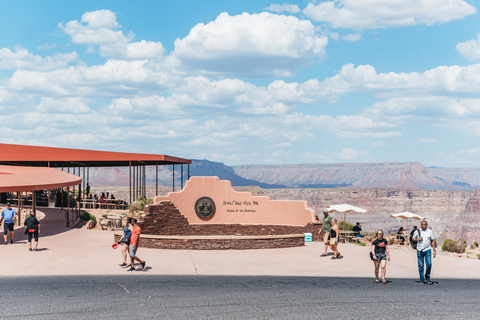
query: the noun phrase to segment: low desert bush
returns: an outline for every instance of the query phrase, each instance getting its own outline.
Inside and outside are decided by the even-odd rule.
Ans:
[[[84,221],[88,221],[90,220],[94,221],[95,225],[97,223],[96,218],[95,216],[85,211],[86,212],[82,212],[84,213],[80,215],[80,219]]]
[[[346,222],[345,225],[345,229],[344,228],[344,221],[342,220],[341,219],[338,223],[340,231],[341,230],[348,230],[350,231],[352,230],[354,225],[352,223]]]
[[[476,254],[477,258],[480,259],[480,254]]]
[[[458,253],[463,253],[465,252],[467,247],[466,240],[462,239],[455,240],[455,241],[451,239],[445,239],[445,240],[442,246],[442,250],[444,251]]]

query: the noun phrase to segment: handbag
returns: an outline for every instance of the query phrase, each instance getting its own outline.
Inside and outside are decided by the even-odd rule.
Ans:
[[[371,251],[369,252],[370,258],[372,261],[376,261],[373,257],[373,255]]]

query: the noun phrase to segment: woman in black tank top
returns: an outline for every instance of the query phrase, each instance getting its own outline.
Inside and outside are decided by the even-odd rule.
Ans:
[[[340,254],[337,249],[338,248],[339,236],[339,227],[337,223],[337,219],[333,219],[332,222],[332,226],[330,230],[330,246],[332,250],[333,252],[334,250],[334,255],[331,259],[335,259],[339,258]]]
[[[385,280],[386,272],[386,268],[387,260],[390,261],[390,255],[387,240],[383,237],[384,235],[383,230],[377,230],[377,239],[372,242],[371,251],[372,258],[374,261],[374,272],[376,280],[374,281],[379,284],[379,269],[381,268],[382,283],[385,284],[388,282]]]

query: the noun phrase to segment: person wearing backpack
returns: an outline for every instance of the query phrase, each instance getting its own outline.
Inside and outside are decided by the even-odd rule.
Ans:
[[[431,229],[427,229],[428,224],[425,220],[421,222],[421,230],[416,231],[413,235],[412,240],[412,248],[416,245],[417,253],[418,268],[420,277],[420,284],[432,284],[430,277],[432,265],[432,255],[434,259],[436,257],[435,240],[433,233]],[[426,264],[426,269],[424,268]]]

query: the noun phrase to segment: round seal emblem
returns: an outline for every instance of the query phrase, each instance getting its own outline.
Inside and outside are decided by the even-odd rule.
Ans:
[[[198,216],[202,218],[208,218],[214,215],[216,209],[214,201],[211,198],[207,197],[201,197],[196,201],[195,206],[195,211]]]

